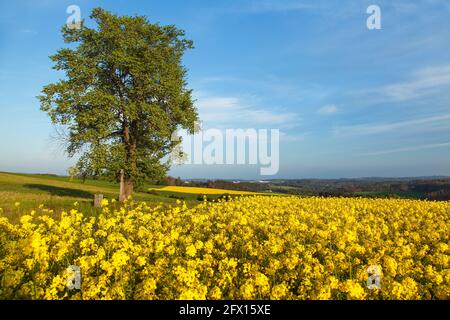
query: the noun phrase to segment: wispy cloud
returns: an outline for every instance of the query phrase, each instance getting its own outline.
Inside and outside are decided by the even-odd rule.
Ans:
[[[414,127],[414,130],[420,129],[419,130],[428,128],[430,125],[434,125],[450,120],[450,114],[442,115],[417,119],[402,121],[387,123],[370,123],[336,127],[334,130],[334,135],[359,135],[378,134],[392,131],[402,129]]]
[[[411,74],[408,79],[403,81],[386,85],[379,88],[365,90],[358,93],[358,94],[368,96],[371,101],[377,102],[381,101],[402,102],[416,99],[428,96],[435,96],[441,93],[446,93],[450,92],[450,64],[445,65],[429,67],[421,69]]]
[[[389,1],[384,4],[390,6],[396,10],[402,12],[408,12],[406,13],[421,11],[425,6],[430,7],[435,7],[443,9],[450,10],[450,3],[446,0],[417,0],[413,2],[411,1]]]
[[[287,133],[283,131],[281,131],[280,134],[280,141],[283,142],[293,142],[304,141],[306,137],[309,133],[299,134],[295,134]]]
[[[251,127],[263,125],[274,128],[286,128],[295,126],[300,120],[298,114],[291,112],[286,112],[280,109],[272,108],[259,108],[244,99],[236,97],[228,97],[204,95],[197,96],[197,104],[201,120],[207,124],[234,127],[239,126],[244,126]]]
[[[18,31],[23,34],[28,34],[33,35],[37,34],[37,31],[31,29],[25,28],[21,29]]]
[[[322,115],[328,115],[336,113],[338,110],[337,106],[333,104],[329,104],[322,107],[318,110],[318,113]]]
[[[422,150],[439,148],[448,147],[450,146],[450,142],[445,142],[447,143],[439,143],[431,144],[416,146],[407,147],[395,149],[385,150],[367,153],[361,154],[364,156],[370,156],[381,155],[397,153],[408,152],[417,151]]]
[[[244,12],[255,13],[301,11],[313,9],[315,10],[320,9],[334,14],[340,16],[343,14],[348,15],[348,14],[358,12],[359,8],[358,6],[345,6],[338,1],[334,2],[327,0],[305,1],[307,0],[253,0],[246,4],[240,3],[239,9],[235,11]],[[392,9],[403,14],[407,13],[411,14],[412,13],[422,12],[424,7],[430,8],[434,7],[440,9],[446,10],[450,9],[450,4],[445,0],[417,0],[413,2],[409,0],[402,1],[378,0],[377,4],[378,4],[384,8],[391,10]]]
[[[241,7],[241,11],[252,13],[278,12],[297,11],[317,8],[318,6],[310,3],[312,2],[306,3],[306,1],[292,0],[287,0],[283,1],[277,0],[254,0],[247,6]]]
[[[214,96],[212,97],[202,97],[198,98],[198,103],[203,112],[216,111],[219,109],[235,109],[238,105],[240,100],[234,97],[218,97]]]

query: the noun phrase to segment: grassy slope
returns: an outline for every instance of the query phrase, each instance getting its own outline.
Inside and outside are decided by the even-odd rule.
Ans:
[[[96,210],[91,205],[94,193],[101,193],[107,198],[117,198],[119,190],[118,184],[105,181],[88,180],[84,182],[76,179],[72,181],[66,177],[47,175],[4,173],[0,173],[0,208],[2,208],[5,215],[13,217],[17,216],[24,212],[37,208],[40,204],[44,204],[47,208],[57,210],[71,208],[74,202],[79,202],[79,206],[85,212],[90,213]],[[172,203],[175,199],[159,195],[147,193],[137,192],[134,196],[135,199],[141,201]],[[21,205],[17,208],[14,204],[19,201]]]

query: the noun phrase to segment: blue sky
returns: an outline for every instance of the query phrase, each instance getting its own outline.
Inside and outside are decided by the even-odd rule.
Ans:
[[[44,85],[56,81],[61,75],[52,70],[48,56],[64,46],[59,30],[69,16],[65,9],[72,4],[80,6],[82,18],[88,18],[92,8],[99,6],[118,14],[145,14],[150,21],[176,25],[186,31],[188,37],[194,40],[196,49],[187,52],[184,62],[189,71],[189,86],[193,89],[202,120],[207,127],[230,128],[279,128],[282,133],[280,148],[280,172],[273,178],[331,178],[342,177],[450,175],[450,1],[438,0],[398,1],[301,1],[297,0],[173,1],[96,1],[30,0],[0,1],[0,171],[65,173],[74,160],[68,159],[54,138],[55,131],[47,115],[40,111],[36,97]],[[175,166],[170,173],[186,178],[260,178],[258,166],[197,166]],[[367,7],[372,4],[380,5],[382,15],[382,30],[367,30]]]

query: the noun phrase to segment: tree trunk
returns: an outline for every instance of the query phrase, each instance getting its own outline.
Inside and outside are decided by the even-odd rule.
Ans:
[[[125,118],[123,125],[123,141],[125,145],[126,150],[125,159],[125,163],[127,168],[131,169],[132,174],[136,172],[136,145],[134,137],[130,131],[130,126],[129,122]],[[125,175],[122,168],[120,179],[120,190],[119,201],[123,202],[128,199],[129,196],[133,194],[134,184],[134,180],[129,174]],[[133,126],[133,123],[130,125]]]
[[[123,202],[128,199],[129,196],[132,195],[134,187],[134,183],[132,179],[128,177],[125,177],[123,170],[121,170],[120,186],[120,190],[119,201]]]

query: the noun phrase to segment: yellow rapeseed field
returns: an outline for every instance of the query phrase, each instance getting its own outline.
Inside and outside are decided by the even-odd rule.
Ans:
[[[149,188],[149,190],[159,191],[172,192],[185,193],[189,194],[212,195],[230,194],[231,195],[254,195],[258,193],[253,192],[222,189],[212,188],[195,187],[175,186],[166,186],[159,188]]]
[[[135,203],[131,200],[118,210],[113,210],[107,199],[103,203],[103,212],[97,217],[85,216],[75,208],[56,216],[42,206],[29,214],[21,217],[19,224],[12,224],[4,217],[0,217],[0,298],[68,299],[450,299],[449,238],[450,202],[349,198],[309,198],[253,196],[215,203],[205,202],[194,208],[188,208],[181,202],[171,208],[151,207],[144,203]],[[81,286],[79,290],[67,286],[69,265],[78,266],[81,272]],[[368,289],[367,284],[369,265],[380,270],[380,288]]]

